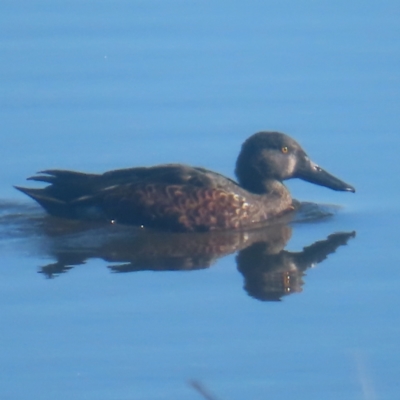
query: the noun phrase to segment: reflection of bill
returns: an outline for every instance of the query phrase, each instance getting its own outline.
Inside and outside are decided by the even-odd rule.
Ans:
[[[266,301],[276,301],[280,300],[282,296],[302,291],[303,279],[306,270],[321,262],[330,254],[336,251],[339,246],[345,245],[350,238],[355,236],[355,232],[348,233],[336,233],[329,235],[327,239],[315,242],[311,245],[306,247],[300,252],[290,252],[282,250],[276,252],[272,251],[268,242],[257,242],[239,252],[237,258],[238,269],[245,278],[245,283],[244,288],[249,295],[259,300]]]
[[[130,227],[118,226],[111,230],[98,227],[79,231],[75,229],[80,225],[73,225],[73,231],[64,230],[60,232],[58,220],[56,235],[50,228],[44,238],[46,253],[54,258],[57,262],[42,267],[40,271],[49,279],[65,272],[75,266],[83,264],[89,259],[94,258],[102,259],[111,264],[108,268],[117,273],[147,271],[169,271],[194,270],[208,268],[220,258],[236,252],[237,267],[245,281],[244,287],[247,293],[254,298],[265,301],[273,301],[280,300],[282,296],[301,291],[304,283],[302,279],[307,269],[322,261],[339,247],[347,243],[350,238],[355,236],[355,232],[345,233],[334,233],[324,240],[318,241],[306,247],[300,252],[291,252],[283,250],[292,234],[292,227],[283,223],[248,231],[239,231],[181,234],[175,234],[144,230]]]

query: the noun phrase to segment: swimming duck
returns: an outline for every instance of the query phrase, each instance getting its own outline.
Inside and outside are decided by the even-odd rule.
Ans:
[[[63,170],[47,170],[27,179],[49,183],[44,189],[15,187],[35,200],[51,215],[71,219],[82,219],[101,220],[164,229],[174,231],[203,231],[227,229],[239,229],[277,217],[294,209],[296,204],[282,180],[297,178],[338,191],[356,192],[354,187],[340,180],[327,172],[310,160],[305,152],[297,142],[283,133],[262,131],[253,135],[244,142],[237,160],[235,172],[238,182],[204,168],[175,164],[114,170],[101,174],[92,174]]]

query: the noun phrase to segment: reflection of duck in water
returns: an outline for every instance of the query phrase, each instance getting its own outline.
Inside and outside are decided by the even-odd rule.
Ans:
[[[99,258],[111,264],[109,268],[114,272],[120,273],[146,271],[187,271],[208,268],[220,258],[238,251],[236,259],[238,269],[244,277],[245,281],[244,287],[250,296],[260,300],[279,300],[282,296],[301,291],[305,271],[317,263],[321,262],[330,254],[335,252],[338,247],[345,244],[355,233],[336,233],[305,248],[300,252],[290,252],[283,250],[292,235],[292,228],[284,223],[248,231],[237,230],[213,232],[209,233],[175,234],[139,229],[133,227],[115,226],[110,230],[105,228],[71,233],[62,232],[56,233],[48,231],[42,242],[42,249],[46,252],[46,256],[51,256],[56,262],[43,267],[40,272],[50,278],[66,272],[74,266],[85,264],[88,259]],[[62,224],[50,219],[48,222],[58,230]]]
[[[173,164],[144,168],[134,168],[111,171],[100,175],[58,170],[49,170],[28,179],[51,183],[43,189],[17,188],[35,200],[52,215],[72,219],[88,219],[105,220],[177,231],[204,231],[247,227],[252,224],[264,221],[283,214],[293,209],[297,203],[293,203],[289,192],[282,181],[291,178],[298,178],[339,191],[356,191],[353,187],[331,175],[312,162],[297,142],[282,133],[272,132],[258,132],[244,142],[236,164],[236,173],[239,184],[217,173],[205,169]]]

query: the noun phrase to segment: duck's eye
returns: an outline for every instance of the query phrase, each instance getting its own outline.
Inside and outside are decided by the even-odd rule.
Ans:
[[[282,153],[286,154],[286,152],[287,154],[289,150],[287,146],[283,146],[281,149]]]

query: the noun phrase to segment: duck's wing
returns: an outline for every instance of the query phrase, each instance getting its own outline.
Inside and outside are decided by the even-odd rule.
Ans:
[[[155,185],[159,184],[166,185],[191,185],[197,187],[223,187],[233,185],[238,186],[235,182],[217,173],[201,168],[192,167],[178,164],[168,164],[152,167],[141,167],[115,170],[100,174],[90,174],[66,170],[45,170],[27,179],[29,180],[49,183],[49,185],[41,189],[31,189],[36,193],[52,197],[62,201],[73,201],[83,196],[94,195],[105,189],[121,185],[139,186],[146,185]],[[17,187],[17,189],[24,191],[27,188]]]

